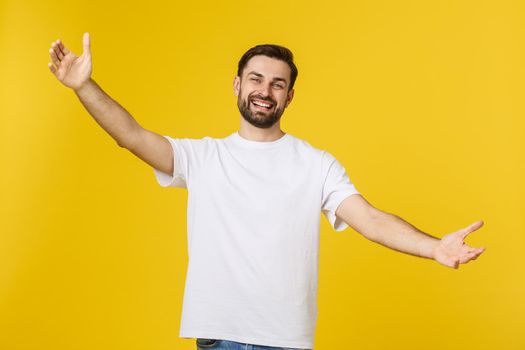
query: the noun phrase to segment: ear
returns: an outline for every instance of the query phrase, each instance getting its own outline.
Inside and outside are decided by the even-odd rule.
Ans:
[[[235,96],[239,96],[240,88],[240,80],[239,76],[235,76],[233,83],[233,87]]]
[[[285,107],[289,107],[288,106],[291,102],[293,98],[294,94],[294,89],[291,89],[288,93],[287,99]]]

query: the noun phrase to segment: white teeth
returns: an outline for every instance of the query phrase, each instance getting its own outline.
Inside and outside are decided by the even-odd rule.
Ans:
[[[270,108],[271,105],[267,104],[257,101],[252,101],[255,105],[267,108]]]

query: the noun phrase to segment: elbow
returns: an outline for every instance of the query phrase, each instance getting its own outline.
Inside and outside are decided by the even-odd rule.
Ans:
[[[132,137],[128,136],[129,137],[116,138],[115,140],[118,146],[122,148],[124,148],[130,150],[132,149],[134,144],[135,144],[134,140],[136,140]],[[132,134],[127,134],[130,135]]]
[[[366,223],[360,232],[364,237],[371,241],[376,242],[380,241],[381,237],[381,227],[384,223],[387,218],[390,214],[387,213],[375,208],[371,208],[369,212],[368,217]]]
[[[128,147],[122,142],[118,140],[116,140],[116,142],[119,147],[128,149]]]

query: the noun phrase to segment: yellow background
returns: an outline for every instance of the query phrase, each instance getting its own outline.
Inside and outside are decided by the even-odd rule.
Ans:
[[[0,1],[0,162],[0,349],[146,349],[150,350],[195,349],[195,340],[178,338],[186,265],[186,189],[163,189],[156,183],[152,169],[110,138],[86,112],[72,91],[60,84],[48,69],[50,43],[59,38],[76,54],[82,53],[82,33],[92,34],[93,78],[145,128],[175,137],[223,137],[239,129],[239,117],[232,85],[238,59],[248,48],[264,42],[285,45],[294,52],[299,71],[294,100],[282,117],[281,129],[337,156],[362,194],[376,207],[400,216],[422,230],[440,238],[482,218],[486,226],[468,236],[467,244],[488,249],[476,260],[453,270],[430,260],[402,254],[369,241],[350,228],[342,232],[334,232],[322,217],[319,287],[319,312],[314,349],[427,349],[525,349],[524,166],[525,4],[521,1],[199,1],[195,2],[33,1]]]

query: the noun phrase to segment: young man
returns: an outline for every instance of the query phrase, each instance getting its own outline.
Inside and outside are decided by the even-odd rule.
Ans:
[[[323,212],[334,229],[340,231],[350,226],[370,240],[401,252],[432,259],[452,269],[479,256],[485,248],[472,248],[464,243],[465,236],[483,226],[482,220],[439,239],[420,231],[396,215],[386,213],[369,204],[351,182],[343,166],[328,152],[314,148],[307,142],[282,131],[279,120],[294,96],[294,84],[298,73],[290,50],[278,45],[259,45],[248,50],[240,60],[233,86],[241,116],[239,130],[223,138],[173,138],[156,134],[141,127],[126,110],[104,92],[91,77],[92,71],[89,34],[84,33],[84,53],[78,58],[58,40],[52,44],[50,70],[64,85],[73,89],[89,113],[119,144],[153,167],[159,185],[188,188],[188,240],[189,258],[180,332],[180,337],[197,338],[198,348],[234,349],[313,348],[317,310],[316,306],[320,217],[319,212]]]

